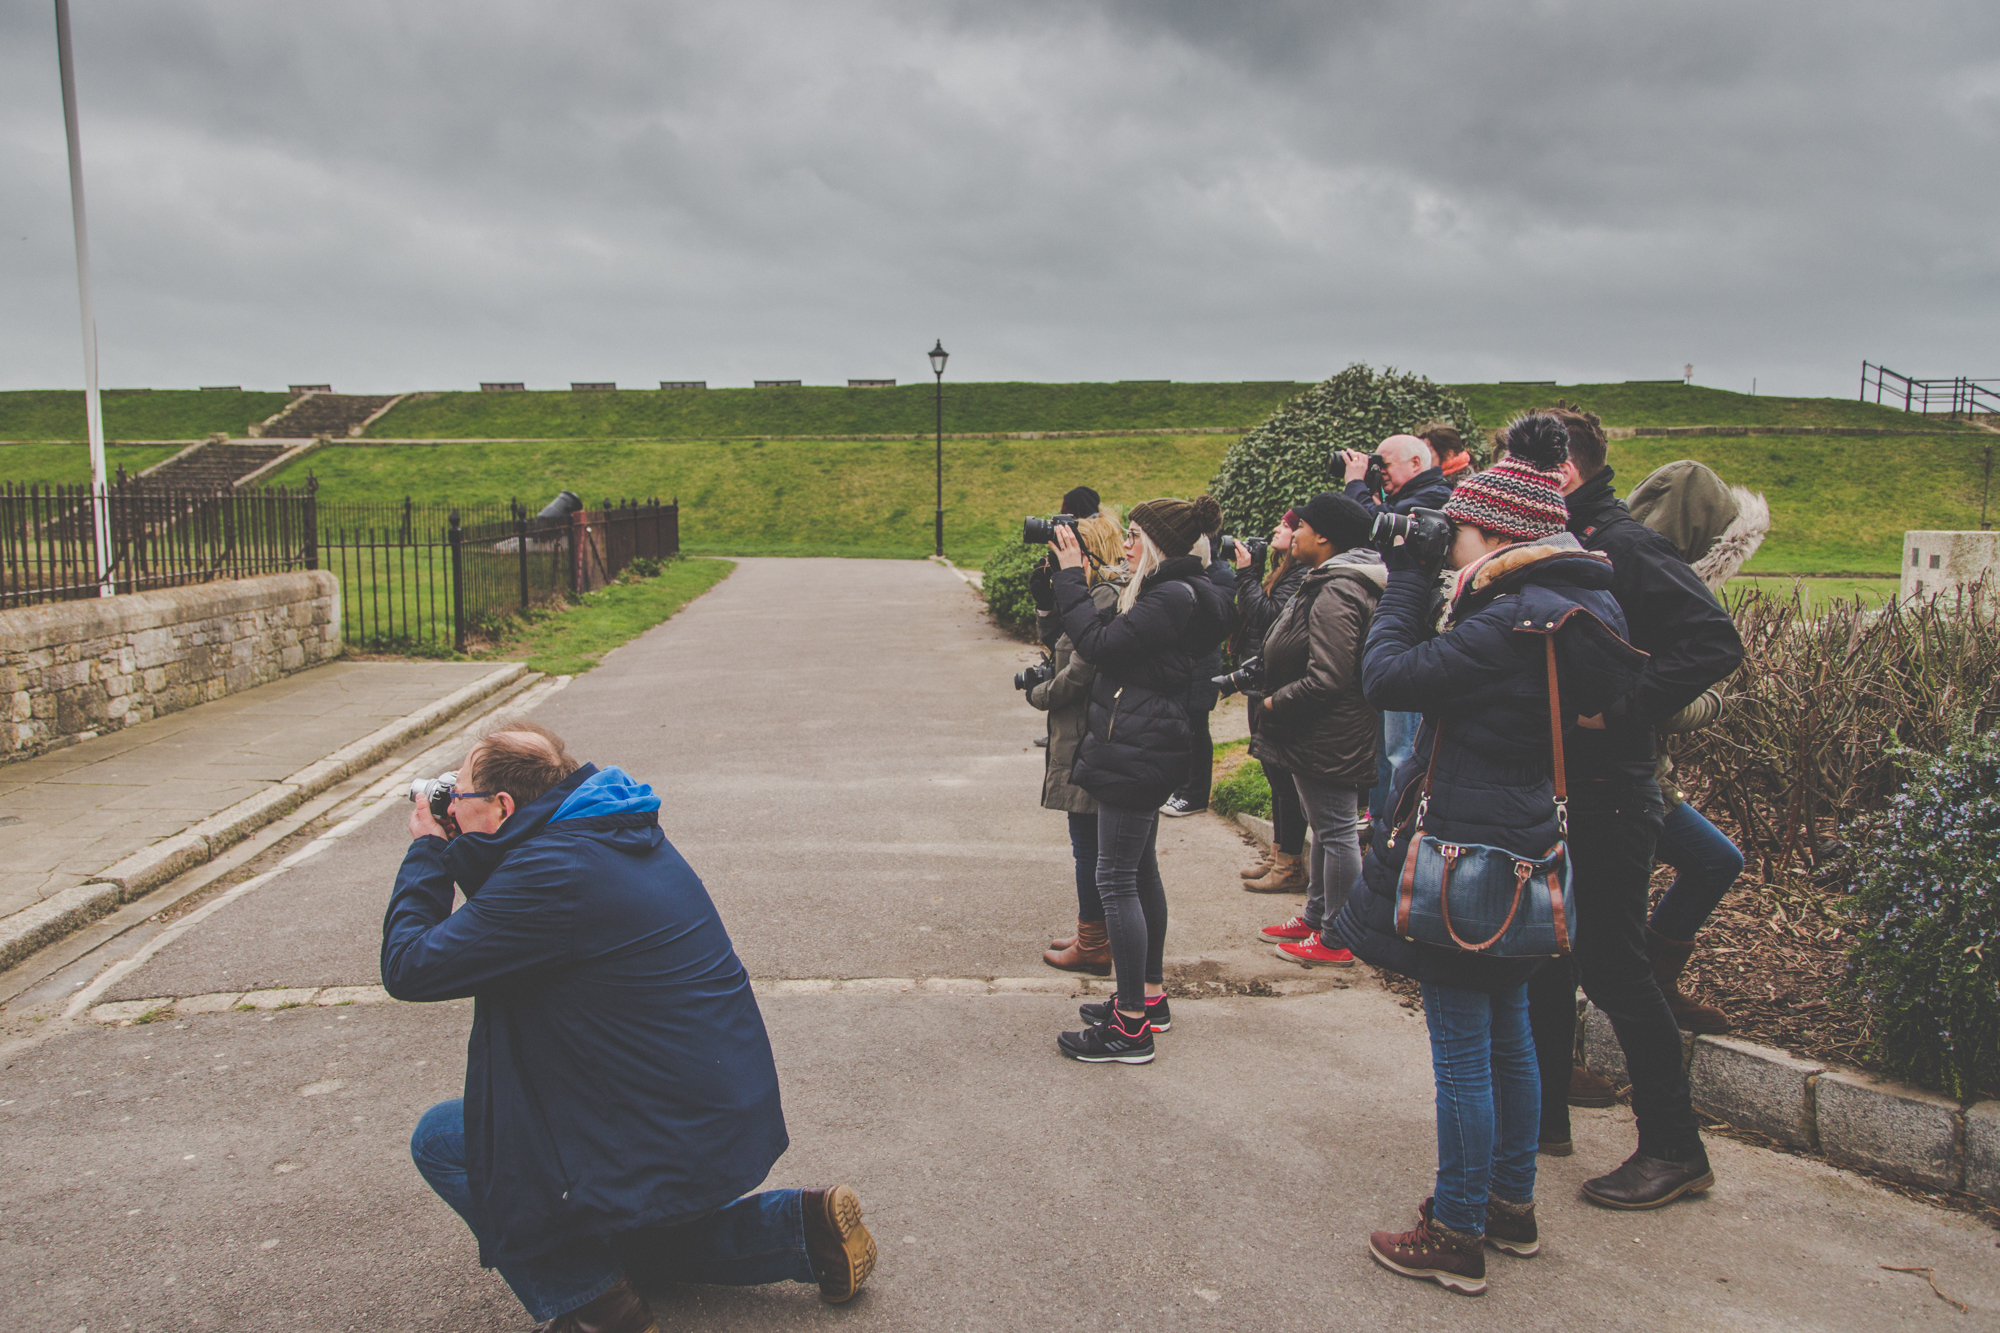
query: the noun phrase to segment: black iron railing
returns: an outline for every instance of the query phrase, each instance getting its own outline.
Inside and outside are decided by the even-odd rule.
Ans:
[[[1918,379],[1906,376],[1882,366],[1864,361],[1861,381],[1860,400],[1899,406],[1905,410],[1928,414],[1943,413],[1958,417],[2000,412],[2000,380],[1962,377]]]

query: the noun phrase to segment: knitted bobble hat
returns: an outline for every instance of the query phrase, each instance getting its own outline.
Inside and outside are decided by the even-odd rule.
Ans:
[[[1449,519],[1519,541],[1548,537],[1564,530],[1569,519],[1559,470],[1569,454],[1568,432],[1560,419],[1546,412],[1520,416],[1509,427],[1505,436],[1506,457],[1488,469],[1466,478],[1452,493],[1442,510]]]
[[[1220,507],[1211,496],[1203,495],[1192,503],[1174,498],[1163,498],[1142,502],[1131,510],[1131,521],[1141,528],[1165,557],[1187,556],[1196,541],[1205,533],[1219,529],[1222,519]]]

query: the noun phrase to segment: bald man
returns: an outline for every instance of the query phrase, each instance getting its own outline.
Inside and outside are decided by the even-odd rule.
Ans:
[[[1399,434],[1386,438],[1375,450],[1383,456],[1387,491],[1379,498],[1369,490],[1365,480],[1368,468],[1368,455],[1354,450],[1342,450],[1346,494],[1372,512],[1406,514],[1416,508],[1441,509],[1451,493],[1428,442],[1417,435]]]

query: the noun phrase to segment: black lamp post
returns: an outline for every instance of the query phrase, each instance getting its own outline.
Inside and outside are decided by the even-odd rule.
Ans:
[[[935,556],[944,556],[944,514],[942,503],[942,379],[948,355],[939,338],[928,355],[936,378],[936,498],[935,521]]]

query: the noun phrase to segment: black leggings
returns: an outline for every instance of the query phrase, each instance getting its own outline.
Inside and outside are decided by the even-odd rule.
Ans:
[[[1308,819],[1292,774],[1265,762],[1263,769],[1271,790],[1273,848],[1294,856],[1301,853],[1308,826]]]
[[[1161,984],[1168,909],[1156,856],[1156,839],[1160,815],[1158,809],[1133,810],[1100,803],[1097,817],[1098,837],[1097,889],[1103,908],[1116,977],[1118,1007],[1129,1013],[1144,1012],[1145,983]]]

